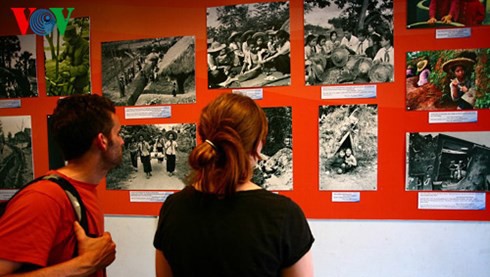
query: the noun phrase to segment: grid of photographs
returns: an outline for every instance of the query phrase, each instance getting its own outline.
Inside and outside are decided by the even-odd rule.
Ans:
[[[356,1],[303,0],[303,24],[304,86],[313,86],[388,83],[395,82],[393,0]],[[259,88],[291,85],[290,1],[275,1],[210,7],[206,8],[207,85],[208,89]],[[175,36],[101,42],[102,94],[119,106],[136,106],[186,104],[196,103],[196,40],[194,36]],[[406,111],[453,111],[490,109],[489,59],[490,48],[419,50],[407,52],[405,65]],[[347,99],[342,105],[320,105],[318,117],[319,191],[348,190],[377,191],[378,157],[378,105],[349,104]],[[406,190],[489,191],[489,132],[407,133]],[[196,144],[196,125],[192,123],[125,125],[122,129],[126,145],[123,164],[108,174],[106,187],[111,190],[180,190],[184,185],[184,180],[189,171],[187,157]],[[57,29],[43,37],[43,46],[46,92],[47,97],[91,93],[90,36],[90,17],[70,18],[63,36]],[[269,123],[269,132],[262,156],[253,173],[253,182],[270,191],[293,191],[293,156],[292,107],[264,107]],[[0,36],[0,99],[38,97],[35,35]],[[406,29],[433,28],[454,28],[490,25],[490,1],[417,0],[407,2]],[[0,117],[0,144],[1,148],[0,189],[16,188],[33,178],[30,116]],[[48,131],[50,169],[59,168],[65,164]],[[165,152],[169,141],[172,155]]]

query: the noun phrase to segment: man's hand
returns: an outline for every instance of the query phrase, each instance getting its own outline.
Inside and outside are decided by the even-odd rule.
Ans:
[[[437,22],[436,18],[433,17],[431,18],[426,22],[430,24],[435,24]]]
[[[93,268],[94,272],[98,270],[102,269],[108,266],[115,260],[116,246],[111,237],[110,232],[105,232],[102,236],[97,238],[93,238],[87,237],[85,232],[78,222],[74,222],[74,229],[75,233],[78,243],[78,253],[80,258],[82,258],[86,266]]]

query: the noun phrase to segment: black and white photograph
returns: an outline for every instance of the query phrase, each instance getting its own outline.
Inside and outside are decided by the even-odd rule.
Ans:
[[[90,74],[90,22],[89,17],[71,18],[70,19],[63,35],[59,34],[58,28],[54,28],[52,33],[44,36],[44,45],[46,84],[46,92],[48,96],[65,96],[77,94],[86,94],[91,92],[90,85],[91,85]]]
[[[265,189],[274,191],[285,190],[293,190],[293,154],[292,147],[293,143],[292,136],[292,111],[291,107],[272,107],[270,108],[263,108],[268,120],[269,128],[265,144],[261,152],[262,160],[259,161],[254,169],[252,181]]]
[[[346,84],[379,83],[394,81],[393,0],[344,0],[340,1],[322,0],[304,0],[304,41],[305,85]]]
[[[0,98],[13,98],[36,97],[38,96],[38,91],[36,67],[36,35],[18,35],[16,36],[0,36]]]
[[[290,26],[289,21],[290,14],[289,1],[279,2],[259,3],[213,7],[207,8],[207,48],[208,88],[238,88],[276,86],[290,86]]]
[[[179,37],[157,38],[122,41],[102,42],[102,85],[103,95],[113,101],[117,106],[134,106],[160,104],[184,104],[196,102],[195,76],[195,38],[190,36]]]
[[[31,119],[30,116],[0,116],[0,189],[18,189],[33,178],[32,136]]]
[[[107,189],[118,190],[179,190],[183,188],[185,184],[185,180],[190,172],[190,167],[188,164],[188,158],[191,152],[196,147],[196,125],[189,123],[180,123],[176,124],[163,124],[122,126],[121,135],[125,141],[125,146],[122,163],[107,175]]]
[[[486,131],[475,132],[447,132],[407,133],[406,152],[407,157],[406,180],[406,191],[418,190],[429,191],[490,191],[490,132]]]
[[[349,190],[362,191],[377,190],[378,126],[378,109],[377,105],[341,105],[339,106],[320,106],[319,111],[319,164],[320,182],[319,186],[320,190]]]

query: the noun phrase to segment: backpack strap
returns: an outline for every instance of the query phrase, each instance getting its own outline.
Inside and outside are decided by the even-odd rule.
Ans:
[[[37,178],[29,182],[25,185],[16,191],[12,197],[8,200],[0,203],[0,216],[4,215],[8,202],[16,196],[23,190],[29,186],[39,181],[43,180],[47,180],[57,184],[63,189],[67,196],[73,208],[76,218],[79,222],[81,226],[89,237],[95,237],[89,233],[87,216],[85,206],[78,192],[72,184],[67,180],[58,175],[54,174],[49,174]]]

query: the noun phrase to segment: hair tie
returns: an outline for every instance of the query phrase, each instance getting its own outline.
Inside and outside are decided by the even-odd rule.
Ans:
[[[213,143],[209,140],[206,139],[205,142],[207,143],[213,148],[217,151],[217,148],[214,143]]]

